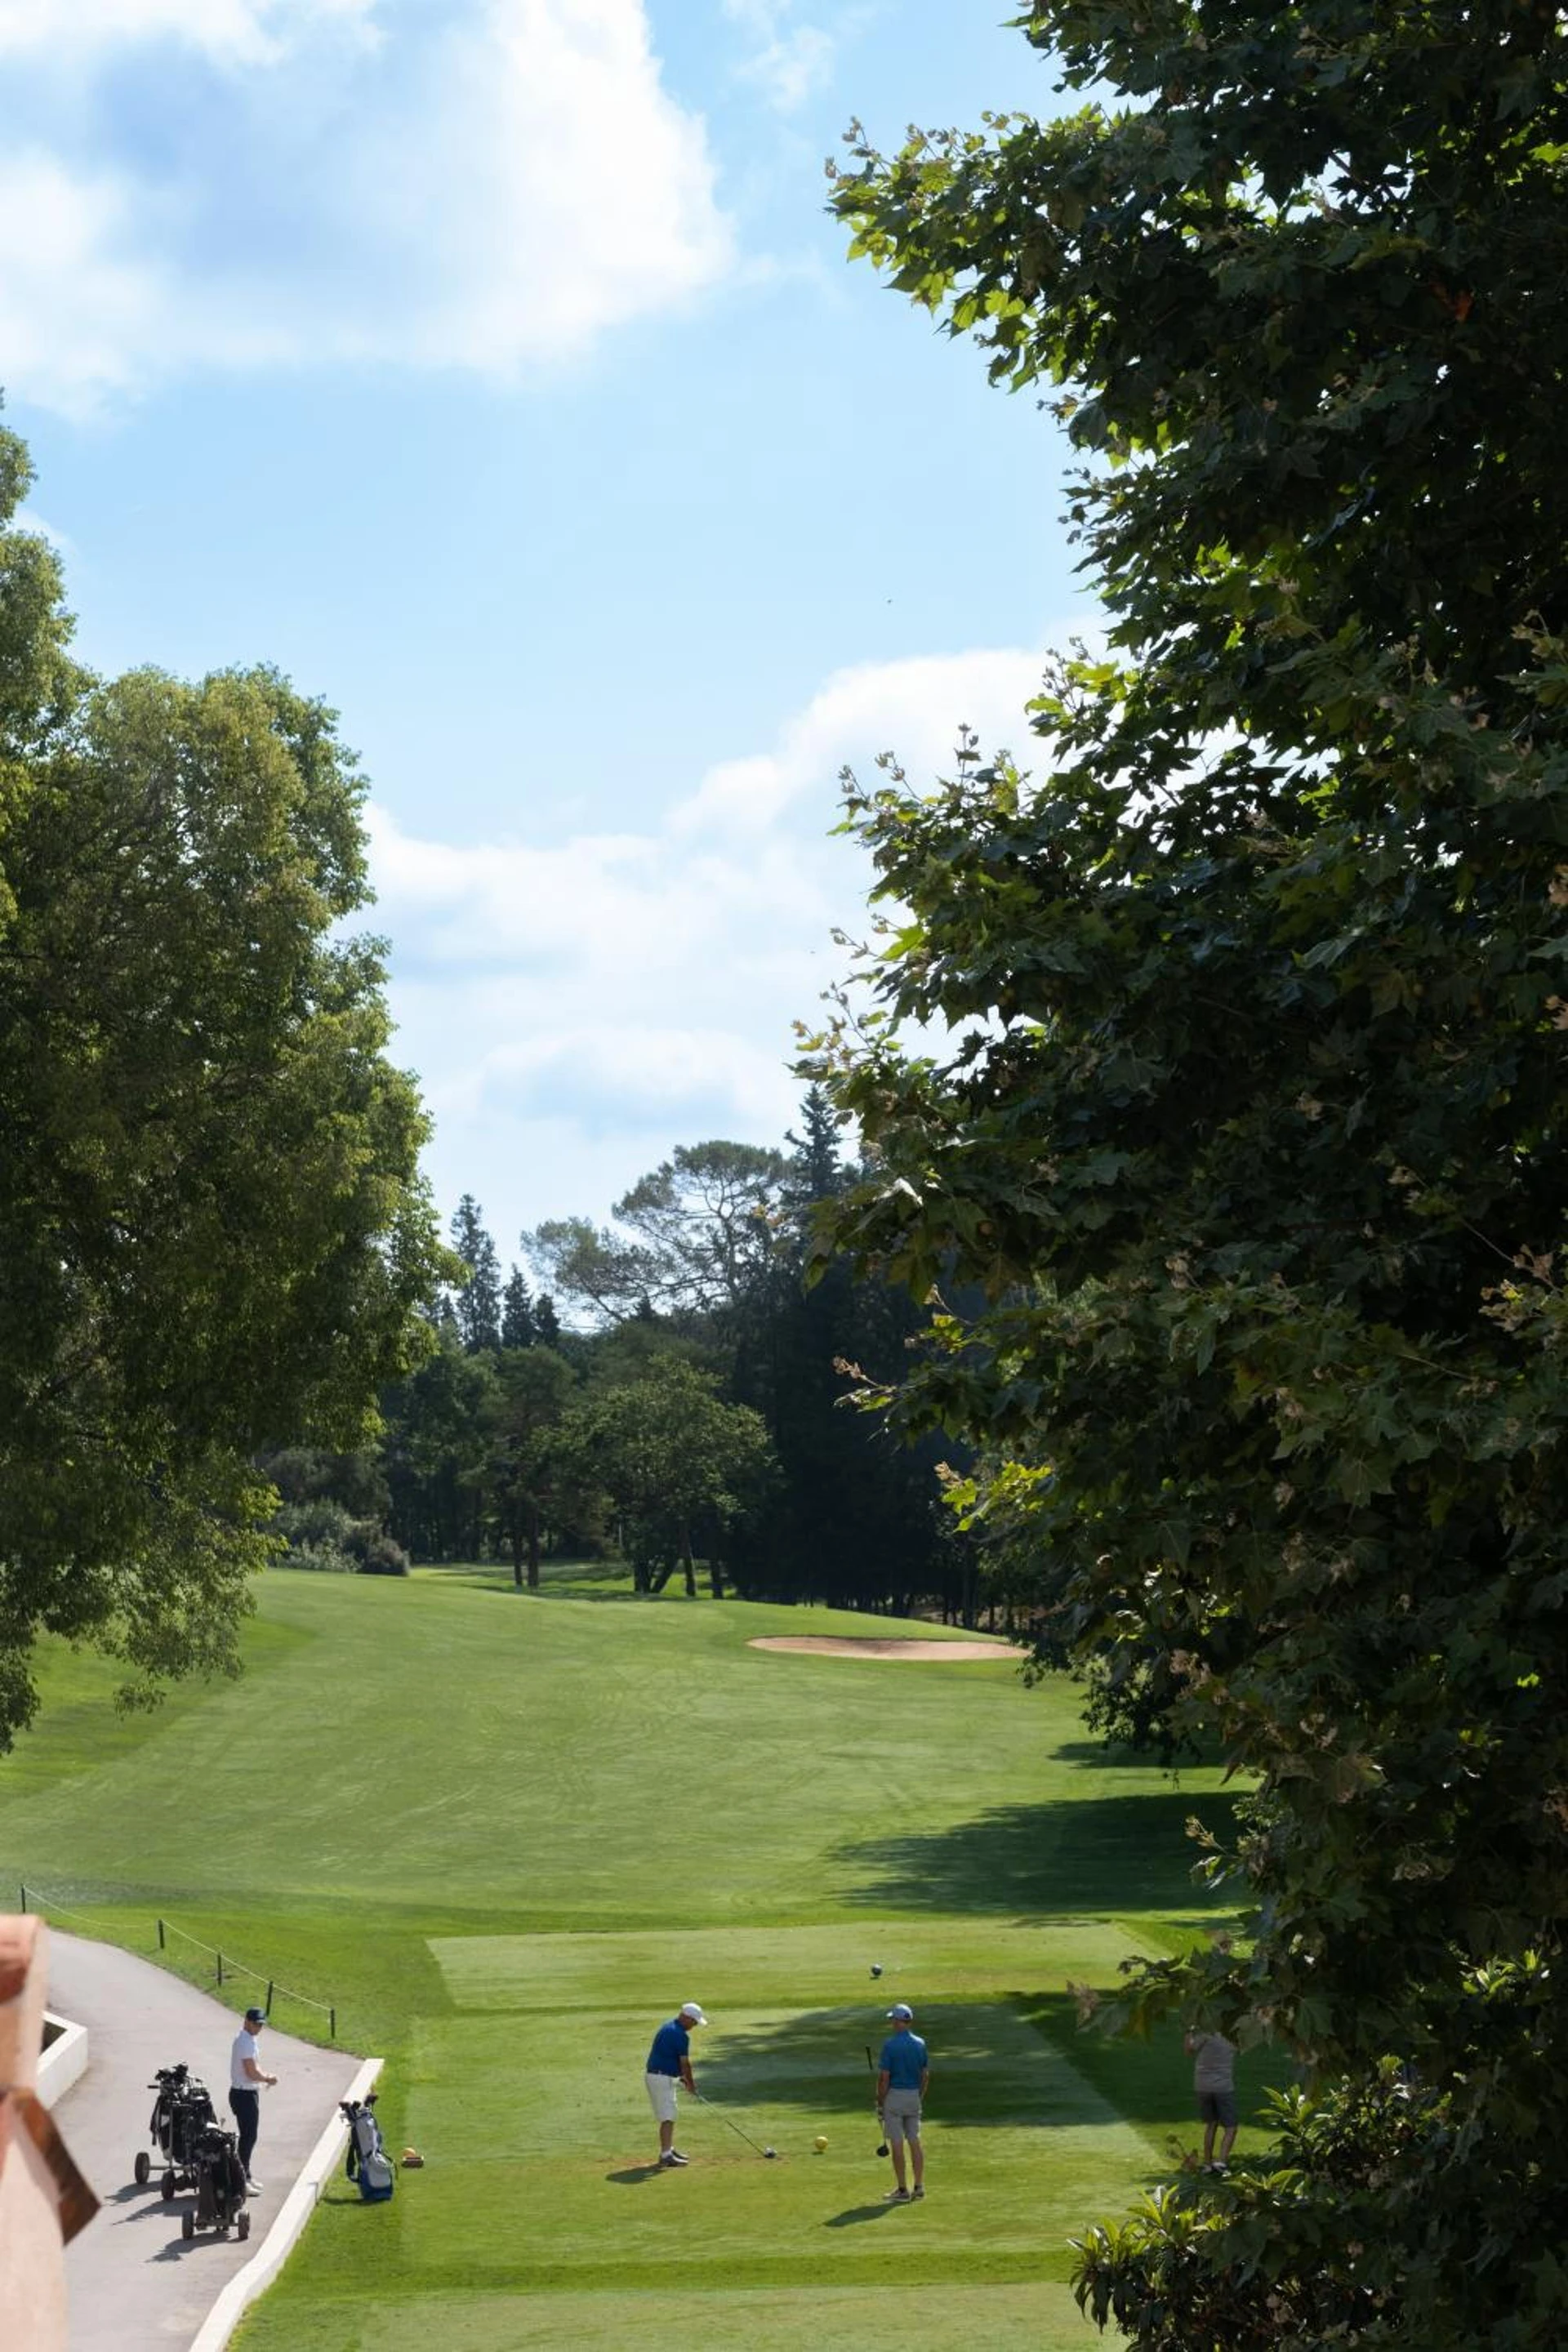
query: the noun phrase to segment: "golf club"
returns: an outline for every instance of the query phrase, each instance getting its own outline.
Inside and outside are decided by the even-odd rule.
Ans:
[[[733,2131],[766,2159],[776,2160],[778,2151],[771,2145],[761,2145],[724,2111],[697,2091],[694,2095],[698,2102],[717,2115]]]
[[[875,2086],[878,2073],[869,2045],[865,2045],[865,2053]],[[885,2158],[889,2154],[889,2144],[884,2137],[876,2149],[877,2158]],[[879,2106],[878,2113],[879,2125],[881,2126],[881,2112]]]

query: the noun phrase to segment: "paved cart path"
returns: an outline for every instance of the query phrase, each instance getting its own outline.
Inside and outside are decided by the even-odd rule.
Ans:
[[[349,2053],[320,2049],[267,2027],[260,2037],[262,2064],[280,2077],[278,2088],[262,2092],[260,2134],[254,2160],[265,2188],[253,2200],[250,2242],[203,2231],[187,2244],[181,2236],[181,2214],[194,2198],[161,2199],[158,2170],[145,2190],[134,2187],[133,2164],[138,2148],[152,2152],[148,2127],[155,2068],[184,2061],[207,2085],[226,2126],[230,2046],[240,2020],[236,2012],[163,1970],[118,1948],[50,1931],[49,2005],[89,2030],[89,2068],[55,2110],[71,2152],[102,2201],[100,2213],[67,2252],[70,2352],[184,2352],[225,2284],[257,2251],[298,2174],[363,2062]]]

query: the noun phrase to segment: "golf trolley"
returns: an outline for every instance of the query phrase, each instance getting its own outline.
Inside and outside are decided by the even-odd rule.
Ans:
[[[238,2158],[237,2134],[214,2121],[201,2128],[193,2153],[193,2185],[195,2191],[195,2208],[186,2207],[182,2215],[182,2236],[189,2242],[199,2230],[212,2230],[223,2234],[233,2225],[238,2241],[244,2242],[249,2236],[250,2216],[246,2207],[247,2180]]]
[[[178,2189],[195,2186],[196,2147],[203,2130],[216,2120],[212,2099],[204,2084],[184,2063],[158,2071],[153,2087],[157,2094],[149,2124],[149,2136],[163,2167],[161,2192],[165,2200],[173,2198]],[[134,2161],[134,2179],[139,2187],[147,2186],[155,2161],[147,2150],[138,2150]]]

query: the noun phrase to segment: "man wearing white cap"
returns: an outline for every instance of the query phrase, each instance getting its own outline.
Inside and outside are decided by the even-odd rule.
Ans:
[[[659,2167],[668,2168],[686,2166],[689,2159],[673,2147],[678,2081],[695,2095],[695,2086],[689,2062],[689,2029],[708,2023],[700,2003],[688,2000],[673,2018],[658,2028],[647,2062],[646,2085],[659,2131]]]
[[[896,2186],[887,2193],[887,2201],[908,2202],[924,2198],[923,2155],[921,2135],[921,2103],[930,2080],[927,2044],[912,2031],[913,2014],[909,2005],[900,2002],[887,2013],[895,2029],[881,2047],[877,2088],[878,2106],[893,2166]],[[912,2190],[906,2183],[905,2158],[907,2142],[913,2173]]]

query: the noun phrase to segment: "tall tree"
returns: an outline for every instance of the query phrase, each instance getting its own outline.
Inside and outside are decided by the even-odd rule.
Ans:
[[[527,1282],[521,1271],[514,1265],[508,1278],[502,1300],[500,1339],[501,1347],[510,1350],[532,1346],[540,1337],[533,1304]]]
[[[647,1251],[606,1227],[595,1227],[589,1220],[575,1217],[547,1221],[521,1235],[521,1245],[536,1267],[551,1280],[556,1291],[592,1315],[599,1327],[605,1328],[636,1314],[653,1277],[652,1263]]]
[[[425,1123],[411,1081],[389,1064],[380,948],[343,929],[369,897],[359,813],[365,783],[336,738],[332,714],[268,671],[216,676],[194,688],[147,671],[105,685],[65,669],[53,563],[36,537],[0,529],[0,795],[6,801],[0,943],[0,1745],[34,1709],[29,1654],[42,1628],[99,1643],[123,1659],[139,1692],[195,1666],[228,1667],[275,1496],[249,1465],[260,1448],[301,1441],[348,1452],[367,1437],[378,1386],[409,1364],[420,1345],[412,1314],[447,1270],[416,1170]],[[8,511],[26,478],[12,443],[0,440],[0,481]]]
[[[410,1377],[389,1391],[384,1403],[385,1425],[382,1466],[391,1497],[390,1524],[396,1540],[412,1555],[426,1559],[477,1559],[481,1552],[490,1463],[490,1433],[498,1409],[499,1389],[495,1357],[489,1351],[468,1350],[455,1331],[442,1330],[433,1351]]]
[[[775,1470],[764,1424],[752,1410],[722,1402],[711,1379],[673,1355],[650,1358],[642,1378],[586,1395],[571,1412],[560,1442],[563,1459],[574,1460],[607,1493],[624,1517],[638,1591],[658,1591],[677,1569],[683,1573],[687,1593],[695,1594],[699,1546],[705,1548],[714,1596],[722,1593],[721,1546],[727,1528],[744,1513],[762,1506]]]
[[[497,1360],[495,1391],[488,1411],[490,1443],[489,1486],[497,1528],[510,1553],[515,1584],[539,1587],[542,1532],[552,1506],[568,1487],[574,1493],[584,1483],[581,1468],[571,1465],[556,1441],[575,1383],[571,1368],[553,1349],[537,1344],[502,1351]]]
[[[660,1312],[691,1318],[735,1313],[773,1257],[786,1161],[775,1150],[716,1139],[677,1150],[615,1204],[616,1221],[640,1238],[652,1270],[644,1294]]]
[[[613,1323],[645,1309],[689,1320],[732,1316],[766,1269],[774,1250],[786,1160],[773,1150],[721,1139],[677,1148],[671,1158],[639,1181],[613,1208],[617,1228],[596,1228],[580,1218],[552,1222],[523,1236],[523,1246],[550,1276],[555,1289],[591,1309],[602,1323]]]
[[[819,1203],[831,1200],[843,1190],[847,1180],[840,1143],[840,1129],[827,1089],[815,1083],[806,1088],[801,1106],[801,1135],[789,1133],[785,1139],[791,1148],[783,1181],[783,1192],[797,1219]]]
[[[850,1391],[856,1365],[892,1376],[928,1318],[900,1288],[876,1277],[858,1280],[847,1259],[837,1259],[810,1288],[804,1282],[814,1208],[840,1195],[850,1180],[838,1150],[839,1127],[826,1091],[814,1085],[802,1099],[801,1128],[779,1181],[780,1212],[766,1267],[754,1276],[737,1325],[731,1393],[763,1413],[781,1465],[778,1494],[771,1509],[739,1528],[731,1559],[736,1581],[749,1594],[907,1613],[936,1600],[957,1614],[973,1614],[973,1593],[952,1573],[973,1547],[942,1526],[937,1464],[956,1450],[951,1442],[928,1436],[901,1444],[878,1417],[855,1411]]]
[[[501,1343],[501,1288],[499,1256],[493,1240],[483,1224],[482,1211],[471,1195],[464,1194],[454,1215],[451,1227],[453,1246],[464,1264],[467,1277],[458,1284],[454,1306],[463,1346],[470,1352],[499,1348]]]
[[[1545,0],[1215,7],[1193,0],[1039,0],[1026,30],[1079,89],[1122,93],[1068,120],[913,138],[890,160],[860,142],[834,198],[859,248],[986,353],[998,383],[1058,382],[1070,434],[1090,460],[1071,509],[1110,607],[1110,651],[1055,666],[1036,709],[1040,781],[965,742],[950,782],[929,795],[893,774],[850,803],[900,921],[869,971],[888,1025],[839,1034],[819,1069],[879,1162],[830,1219],[840,1242],[926,1290],[957,1268],[990,1294],[977,1318],[941,1317],[899,1409],[1016,1452],[971,1498],[975,1513],[1032,1511],[1062,1556],[1078,1652],[1258,1776],[1242,1847],[1211,1865],[1249,1906],[1242,1941],[1145,1969],[1115,2008],[1141,2025],[1169,2011],[1293,2051],[1308,2086],[1282,2116],[1282,2161],[1220,2189],[1192,2179],[1085,2246],[1081,2294],[1146,2352],[1289,2344],[1552,2347],[1568,2337],[1568,2275],[1557,2262],[1557,2116],[1568,2087],[1568,2011],[1556,1995],[1568,1906],[1568,1733],[1555,1698],[1568,1671],[1568,1423],[1563,964],[1568,954],[1568,479],[1560,425],[1568,355],[1568,40]],[[957,1037],[936,1059],[897,1044],[907,1023]]]

